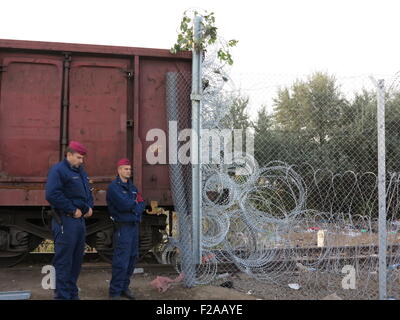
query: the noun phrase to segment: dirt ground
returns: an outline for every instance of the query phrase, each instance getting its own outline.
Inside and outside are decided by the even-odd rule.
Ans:
[[[145,271],[134,275],[131,282],[131,288],[138,300],[310,300],[331,299],[370,299],[374,300],[378,298],[377,261],[371,259],[361,263],[365,265],[366,274],[357,274],[357,290],[343,290],[342,285],[343,275],[338,267],[338,274],[322,272],[304,273],[293,270],[284,275],[277,277],[286,269],[274,270],[271,281],[260,282],[243,273],[232,273],[232,269],[220,272],[231,272],[229,277],[216,281],[211,285],[205,285],[187,288],[180,283],[174,285],[165,292],[160,292],[149,284],[158,276],[165,276],[175,279],[178,275],[171,267],[171,272],[146,269],[146,264],[137,265]],[[43,289],[41,284],[44,276],[41,272],[43,266],[52,264],[48,261],[42,261],[38,263],[24,262],[12,268],[0,269],[0,292],[9,291],[31,291],[31,300],[44,300],[53,299],[53,291]],[[108,290],[111,277],[111,266],[107,263],[89,259],[83,265],[78,284],[81,290],[80,295],[81,300],[108,300]],[[357,233],[357,236],[349,236],[345,239],[329,235],[327,240],[330,246],[353,245],[368,245],[375,244],[377,240],[374,234]],[[316,246],[317,236],[316,231],[302,234],[291,233],[290,238],[299,247]],[[388,288],[390,295],[400,300],[400,268],[390,277]],[[388,242],[397,244],[400,240],[400,236],[392,234],[388,238]],[[289,288],[288,284],[298,284],[300,289]],[[220,286],[225,282],[231,283],[230,288]],[[398,263],[397,259],[391,263]]]
[[[231,289],[218,286],[207,285],[190,288],[186,288],[181,284],[175,284],[166,291],[162,293],[150,285],[150,282],[155,279],[157,275],[164,276],[168,276],[172,279],[176,278],[178,274],[172,273],[166,273],[160,274],[148,273],[145,268],[143,273],[134,275],[131,282],[131,288],[135,295],[137,300],[256,300],[258,297]],[[41,283],[45,274],[41,274],[42,266],[19,266],[14,268],[0,269],[0,292],[11,291],[31,291],[31,300],[48,300],[53,299],[53,291],[43,289]],[[111,269],[108,264],[100,265],[98,264],[84,263],[82,269],[78,283],[80,290],[80,296],[81,300],[107,300],[109,283],[111,276]]]
[[[316,274],[299,274],[292,273],[281,277],[278,283],[258,281],[243,273],[236,273],[229,277],[216,281],[211,285],[196,286],[192,288],[186,288],[180,283],[174,285],[164,292],[160,292],[149,284],[158,276],[166,276],[174,279],[179,275],[175,272],[149,272],[144,266],[144,273],[134,274],[131,283],[131,288],[135,294],[137,300],[376,300],[378,296],[378,283],[377,274],[372,272],[365,275],[360,275],[357,279],[357,290],[344,290],[341,286],[343,275],[322,273]],[[31,291],[31,300],[53,300],[53,291],[43,289],[41,285],[44,274],[41,273],[42,265],[24,266],[19,265],[15,268],[0,269],[0,292],[13,291]],[[89,263],[84,263],[78,283],[80,290],[80,299],[85,300],[108,300],[108,290],[111,277],[111,267],[106,263]],[[388,288],[390,295],[396,299],[400,298],[400,276],[398,272],[396,277],[389,282]],[[287,284],[299,283],[300,289],[293,290]],[[220,285],[228,283],[232,284],[229,289]]]
[[[135,294],[137,300],[325,300],[365,300],[374,300],[378,298],[378,289],[377,274],[360,276],[357,281],[357,290],[342,290],[341,285],[343,275],[316,274],[290,274],[279,279],[281,283],[259,282],[243,273],[236,273],[229,277],[216,281],[211,285],[196,286],[192,288],[186,288],[180,283],[174,285],[165,292],[160,292],[149,284],[158,276],[167,276],[174,279],[179,275],[175,272],[164,272],[147,271],[144,266],[144,273],[134,274],[131,283],[131,288]],[[43,289],[41,283],[45,274],[41,273],[43,264],[31,265],[19,265],[13,268],[0,269],[0,292],[15,291],[31,291],[31,300],[53,300],[53,291]],[[108,300],[108,290],[111,277],[111,269],[109,264],[86,262],[83,266],[78,283],[80,290],[80,299],[85,300]],[[390,295],[399,298],[399,276],[397,276],[390,287]],[[300,289],[295,289],[288,287],[292,283],[300,284]],[[232,284],[229,289],[220,285],[228,283]]]

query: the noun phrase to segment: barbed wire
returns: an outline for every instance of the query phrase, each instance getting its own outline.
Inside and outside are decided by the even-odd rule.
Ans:
[[[200,263],[193,263],[191,250],[192,236],[191,191],[191,171],[188,165],[172,165],[171,169],[180,179],[170,181],[179,220],[178,235],[170,240],[164,249],[162,262],[174,264],[178,272],[189,272],[197,285],[211,283],[227,286],[227,280],[237,289],[267,297],[271,291],[292,294],[298,292],[299,297],[316,298],[336,292],[346,299],[369,299],[378,297],[378,190],[377,173],[369,169],[362,171],[351,170],[339,171],[318,164],[337,156],[338,150],[322,155],[321,141],[317,144],[311,135],[301,139],[311,139],[318,148],[310,151],[298,144],[302,132],[294,134],[277,127],[275,132],[293,139],[280,145],[288,150],[278,150],[271,137],[256,146],[256,156],[248,153],[233,154],[234,163],[224,163],[224,148],[221,146],[218,162],[202,164],[202,229],[201,239],[202,257]],[[236,97],[226,93],[241,91],[236,88],[226,69],[220,65],[213,50],[209,50],[203,60],[203,71],[202,129],[233,130],[227,124],[232,116],[231,109]],[[400,222],[398,211],[400,204],[399,173],[389,170],[387,177],[387,193],[388,293],[400,299]],[[186,116],[184,111],[191,107],[183,97],[190,95],[189,86],[177,74],[176,84],[166,93],[174,97],[175,109],[170,119],[178,119],[178,127],[182,128],[190,122],[190,114]],[[342,285],[346,270],[353,271],[357,289],[347,290]],[[290,161],[297,152],[310,158],[308,162]],[[280,161],[259,161],[260,156],[271,155]],[[332,103],[327,98],[313,103],[322,106]],[[360,157],[355,161],[361,167],[369,161]],[[345,130],[336,135],[344,139],[349,136]],[[371,131],[371,139],[376,139],[375,131]],[[295,292],[296,285],[304,289]]]

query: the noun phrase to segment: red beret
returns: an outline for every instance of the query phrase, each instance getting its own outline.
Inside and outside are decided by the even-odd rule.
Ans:
[[[76,141],[70,141],[69,146],[69,148],[73,149],[73,150],[82,155],[86,155],[87,151],[87,149],[80,143]]]
[[[119,160],[117,164],[118,167],[124,165],[131,165],[131,164],[130,160],[126,158],[123,158]]]

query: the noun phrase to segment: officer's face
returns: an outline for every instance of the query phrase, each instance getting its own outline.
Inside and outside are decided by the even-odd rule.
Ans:
[[[72,166],[77,168],[81,166],[83,164],[84,156],[78,153],[72,153],[68,152],[67,155],[67,160],[71,165]]]
[[[131,166],[129,165],[122,165],[124,166],[119,166],[118,171],[120,177],[124,179],[129,179],[131,176]]]

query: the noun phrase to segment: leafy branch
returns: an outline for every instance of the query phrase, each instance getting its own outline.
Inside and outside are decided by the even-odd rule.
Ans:
[[[186,11],[185,11],[180,24],[180,32],[178,35],[177,41],[171,49],[171,53],[175,54],[181,51],[187,51],[198,50],[207,51],[207,46],[215,44],[218,39],[217,28],[215,25],[215,17],[213,12],[204,15],[200,15],[196,10],[193,14],[198,15],[202,17],[201,28],[202,31],[199,40],[195,41],[193,31],[193,20],[189,18]],[[234,63],[229,49],[237,45],[238,41],[236,40],[229,40],[223,48],[218,49],[217,56],[223,62],[227,62],[230,66]]]

